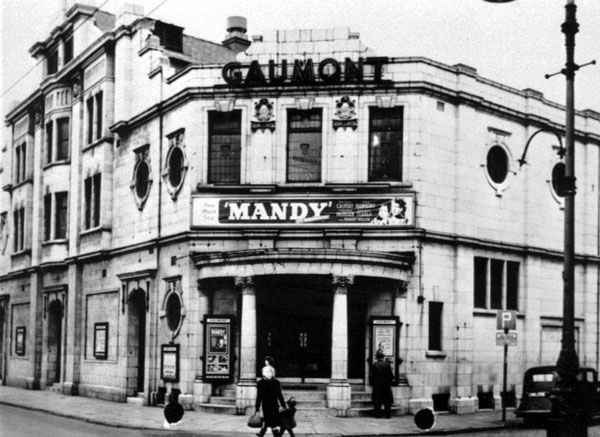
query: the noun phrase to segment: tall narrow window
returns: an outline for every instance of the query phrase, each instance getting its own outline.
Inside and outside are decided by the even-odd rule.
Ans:
[[[55,194],[55,232],[54,239],[65,239],[67,234],[67,222],[68,200],[68,192],[59,192]]]
[[[101,194],[101,174],[99,173],[93,176],[93,222],[92,226],[95,227],[100,225],[100,216]]]
[[[369,181],[401,180],[402,176],[402,148],[403,126],[403,107],[385,108],[376,108],[372,107],[370,111],[369,134]]]
[[[507,283],[506,296],[506,309],[513,310],[518,310],[518,299],[519,277],[519,263],[517,262],[507,261],[507,278],[506,285]]]
[[[322,144],[322,114],[321,109],[307,110],[300,110],[290,109],[288,112],[288,139],[287,162],[287,182],[319,182],[321,178]]]
[[[84,229],[90,229],[99,226],[100,222],[101,179],[101,174],[99,174],[89,177],[84,180],[84,195],[85,199],[84,204]]]
[[[44,241],[47,241],[51,239],[51,228],[52,206],[52,195],[47,193],[44,197]]]
[[[69,118],[61,118],[57,120],[57,141],[56,160],[67,160],[69,157]]]
[[[15,183],[23,182],[26,178],[26,161],[27,149],[26,144],[27,143],[23,142],[15,146],[15,172],[14,177]]]
[[[478,257],[474,257],[474,306],[477,308],[487,308],[487,258]]]
[[[93,98],[91,97],[89,98],[88,98],[86,102],[87,118],[87,142],[88,144],[92,143],[94,138],[93,135],[94,118],[93,109],[94,105]]]
[[[442,323],[443,303],[431,301],[429,304],[429,345],[428,349],[434,351],[442,351]]]
[[[490,269],[490,299],[491,309],[503,309],[503,288],[504,283],[503,279],[504,269],[504,260],[492,259]]]
[[[19,145],[15,147],[15,172],[14,177],[15,183],[19,183],[20,181],[21,167],[21,149],[20,145]]]
[[[65,39],[64,42],[64,64],[66,64],[72,60],[73,56],[73,39],[72,35]]]
[[[26,179],[26,175],[27,161],[26,163],[27,155],[27,146],[25,142],[24,141],[21,145],[21,157],[20,180],[22,181]]]
[[[96,139],[102,138],[103,134],[103,92],[101,91],[96,94],[95,98],[96,102]]]
[[[53,149],[52,145],[53,141],[53,122],[51,121],[46,124],[46,162],[49,163],[53,161]]]
[[[208,183],[240,183],[240,177],[241,132],[241,111],[237,110],[228,112],[209,112],[209,150]]]
[[[24,221],[25,215],[25,211],[24,207],[18,209],[13,212],[14,223],[13,238],[13,244],[14,252],[18,252],[24,250],[24,234],[25,226]]]
[[[47,55],[47,73],[48,75],[56,73],[58,70],[58,51],[55,49]]]

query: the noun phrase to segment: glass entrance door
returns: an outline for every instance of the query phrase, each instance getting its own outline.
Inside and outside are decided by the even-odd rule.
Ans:
[[[325,277],[311,276],[282,275],[270,277],[257,281],[258,348],[257,372],[259,376],[266,356],[274,357],[277,378],[300,378],[303,383],[308,378],[329,378],[331,370],[331,341],[332,293],[329,279]]]

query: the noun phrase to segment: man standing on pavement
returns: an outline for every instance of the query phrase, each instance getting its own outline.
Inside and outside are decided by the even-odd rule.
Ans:
[[[376,353],[376,361],[371,368],[370,381],[373,388],[372,393],[372,400],[374,408],[374,417],[381,417],[381,406],[383,405],[385,409],[385,418],[391,418],[391,409],[393,402],[393,396],[391,388],[394,377],[390,364],[384,360],[384,354],[380,349]]]

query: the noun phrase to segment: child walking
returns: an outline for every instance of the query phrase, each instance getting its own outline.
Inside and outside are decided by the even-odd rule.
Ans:
[[[291,437],[295,437],[293,430],[296,426],[296,422],[294,416],[296,412],[296,401],[294,397],[290,397],[287,402],[287,407],[281,413],[281,421],[282,425],[281,430],[279,435],[282,436],[287,430]]]

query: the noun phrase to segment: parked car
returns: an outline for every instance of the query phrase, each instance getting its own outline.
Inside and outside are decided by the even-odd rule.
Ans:
[[[549,392],[555,388],[557,383],[557,377],[556,366],[541,366],[531,368],[526,371],[524,375],[522,397],[519,405],[515,412],[517,416],[523,418],[525,423],[534,424],[543,424],[550,416],[552,404],[548,396]],[[580,368],[578,380],[586,382],[586,394],[590,397],[585,404],[589,407],[592,414],[600,414],[600,396],[597,372],[594,368]]]

